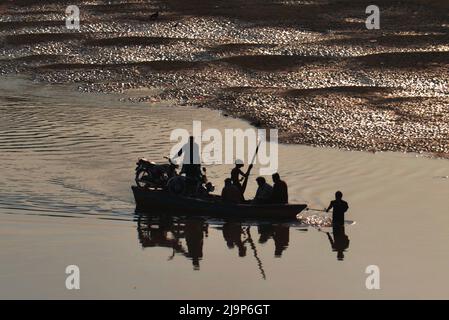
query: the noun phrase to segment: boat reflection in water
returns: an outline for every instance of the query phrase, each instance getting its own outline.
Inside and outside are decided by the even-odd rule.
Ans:
[[[259,270],[263,278],[266,279],[266,275],[261,261],[258,255],[257,248],[251,234],[250,226],[244,226],[241,222],[229,221],[224,223],[221,227],[215,227],[222,230],[223,236],[228,248],[231,249],[238,248],[238,255],[244,258],[247,254],[247,244],[249,247],[253,255],[257,262]],[[257,228],[259,236],[259,243],[262,244],[266,243],[271,238],[273,238],[275,245],[275,257],[281,257],[283,251],[287,248],[289,241],[289,233],[290,225],[282,224],[273,224],[264,222],[257,225]]]
[[[210,228],[221,232],[227,248],[235,251],[239,257],[253,257],[256,261],[260,273],[263,279],[267,278],[260,258],[257,245],[267,244],[271,239],[274,243],[273,257],[280,258],[287,249],[290,241],[290,229],[302,232],[307,231],[308,227],[298,222],[281,222],[281,223],[265,221],[254,222],[231,220],[214,220],[201,217],[187,217],[162,215],[158,216],[136,214],[137,228],[139,241],[143,248],[158,247],[163,247],[171,249],[171,254],[167,260],[171,260],[178,255],[191,259],[194,270],[200,270],[200,263],[203,258],[203,250],[204,240],[208,237]],[[345,232],[344,226],[332,228],[324,228],[328,231],[318,229],[326,234],[333,252],[337,252],[337,260],[343,260],[345,251],[349,248],[349,239]]]
[[[283,251],[288,247],[289,241],[289,226],[283,225],[278,225],[266,224],[264,225],[258,225],[258,229],[260,237],[259,238],[259,243],[266,243],[271,237],[274,241],[275,247],[274,256],[278,258],[282,256]]]
[[[172,249],[172,254],[169,258],[169,260],[173,259],[176,254],[180,254],[191,259],[195,270],[199,270],[200,266],[200,261],[203,256],[203,245],[204,237],[208,237],[208,232],[209,224],[202,218],[194,218],[180,219],[170,216],[162,216],[158,217],[137,215],[137,229],[139,241],[143,248],[154,247],[164,247]],[[185,246],[182,240],[185,240]]]

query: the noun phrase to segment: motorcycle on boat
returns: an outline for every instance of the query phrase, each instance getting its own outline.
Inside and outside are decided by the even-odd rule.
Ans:
[[[162,189],[166,188],[168,181],[173,177],[177,175],[176,170],[179,166],[173,162],[169,157],[163,157],[168,160],[169,164],[157,164],[144,158],[140,158],[137,162],[135,171],[136,171],[135,179],[137,186],[144,188]]]
[[[135,171],[136,171],[135,179],[137,186],[144,188],[165,190],[175,195],[184,195],[200,197],[206,196],[215,190],[215,188],[212,183],[208,181],[206,174],[206,168],[202,168],[199,173],[198,178],[193,179],[183,174],[183,169],[180,174],[176,170],[180,167],[168,157],[164,157],[170,163],[164,164],[157,164],[144,158],[140,158],[137,162]]]

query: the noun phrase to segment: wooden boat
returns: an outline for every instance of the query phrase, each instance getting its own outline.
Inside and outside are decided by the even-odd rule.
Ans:
[[[216,195],[212,195],[208,198],[202,199],[184,196],[173,195],[166,191],[160,190],[152,190],[135,186],[131,186],[133,191],[136,204],[136,213],[160,214],[190,216],[201,216],[231,218],[266,219],[283,219],[287,220],[295,219],[298,214],[308,206],[304,204],[252,204],[248,201],[241,204],[231,204],[222,202],[220,197]]]

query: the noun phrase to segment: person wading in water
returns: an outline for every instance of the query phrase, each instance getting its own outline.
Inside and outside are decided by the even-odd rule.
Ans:
[[[331,201],[329,207],[324,211],[329,212],[330,209],[333,209],[332,222],[333,226],[339,226],[344,225],[344,215],[346,211],[347,211],[349,207],[347,202],[342,199],[343,195],[341,191],[337,191],[335,194],[335,200]]]

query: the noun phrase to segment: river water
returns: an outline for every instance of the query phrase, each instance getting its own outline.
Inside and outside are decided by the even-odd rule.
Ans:
[[[162,221],[136,216],[131,188],[136,160],[142,155],[160,163],[171,149],[170,134],[175,127],[191,130],[194,119],[202,121],[203,128],[250,128],[249,123],[221,115],[215,111],[172,106],[168,103],[156,105],[121,102],[118,95],[82,94],[67,86],[37,84],[24,78],[2,77],[0,84],[0,298],[69,298],[230,299],[369,298],[449,298],[449,269],[448,160],[432,159],[410,154],[349,152],[340,150],[292,145],[279,145],[279,171],[289,185],[290,202],[306,203],[312,208],[322,208],[328,204],[336,190],[342,190],[350,206],[346,219],[357,222],[341,230],[319,229],[299,223],[286,224],[254,223],[244,224],[198,219]],[[65,269],[69,265],[78,265],[81,276],[81,290],[67,290]],[[220,192],[223,178],[229,174],[230,166],[208,166],[208,176]],[[370,290],[366,288],[367,266],[378,266],[380,274],[380,290]],[[248,196],[255,193],[255,180],[248,185]],[[131,92],[137,96],[148,92]]]

